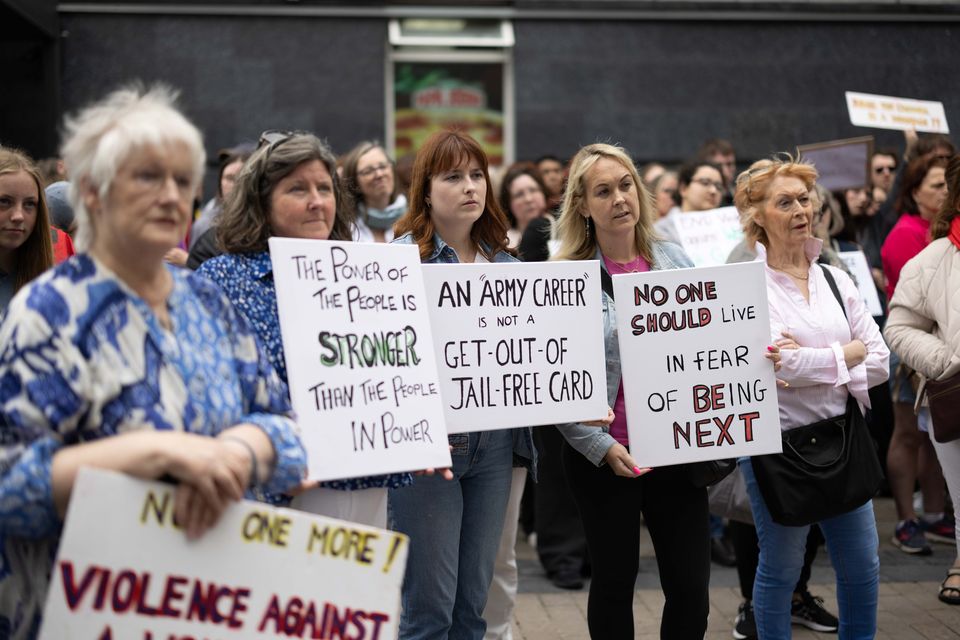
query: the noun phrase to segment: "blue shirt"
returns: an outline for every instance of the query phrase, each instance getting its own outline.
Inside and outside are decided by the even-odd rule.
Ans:
[[[211,436],[239,423],[254,423],[268,436],[276,454],[276,465],[263,490],[277,495],[298,485],[306,472],[306,455],[291,418],[287,390],[258,346],[252,330],[218,289],[195,275],[169,266],[174,285],[167,302],[173,329],[165,330],[147,304],[106,268],[83,253],[55,267],[22,289],[13,299],[0,329],[0,622],[0,637],[34,637],[38,626],[62,523],[53,504],[51,470],[53,455],[62,447],[141,429],[175,430]]]
[[[202,276],[208,278],[219,286],[235,306],[249,321],[266,351],[273,366],[286,383],[287,377],[271,261],[268,252],[243,254],[225,254],[206,260],[196,272]],[[395,488],[412,484],[412,476],[408,473],[356,478],[323,482],[320,486],[342,490],[354,490],[385,487]]]

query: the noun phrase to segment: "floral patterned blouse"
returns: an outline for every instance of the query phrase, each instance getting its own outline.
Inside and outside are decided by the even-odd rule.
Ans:
[[[259,426],[273,443],[277,463],[262,490],[277,495],[299,484],[306,471],[306,455],[291,417],[287,390],[260,349],[250,326],[215,286],[188,272],[169,267],[175,281],[168,301],[172,330],[164,330],[147,304],[99,262],[83,253],[55,267],[22,289],[12,300],[0,330],[0,638],[31,638],[36,635],[62,523],[54,508],[50,465],[59,448],[140,429],[175,430],[212,436],[240,422]]]
[[[287,378],[273,273],[269,252],[242,254],[225,254],[209,259],[202,264],[197,273],[213,281],[222,289],[233,304],[249,321],[266,350],[275,369],[286,383]],[[372,488],[398,488],[412,484],[412,475],[407,472],[394,474],[320,482],[320,486],[337,490],[356,490]]]

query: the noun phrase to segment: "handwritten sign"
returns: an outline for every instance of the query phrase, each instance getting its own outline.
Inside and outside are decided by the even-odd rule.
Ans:
[[[449,466],[450,458],[417,247],[412,246],[270,238],[270,248],[291,397],[307,452],[311,480],[325,480]]]
[[[856,283],[869,313],[874,316],[883,316],[883,309],[879,299],[870,268],[863,251],[854,251],[838,252],[838,255],[853,275]]]
[[[424,275],[448,431],[454,433],[599,419],[607,414],[599,261],[570,262],[489,264],[423,265]]]
[[[735,207],[729,206],[712,210],[696,212],[683,212],[670,216],[677,238],[687,254],[698,268],[725,264],[730,253],[742,240],[744,236],[738,213]]]
[[[907,130],[914,129],[919,132],[949,133],[943,102],[911,99],[852,92],[845,92],[851,123],[856,126],[897,130]]]
[[[641,466],[655,466],[781,452],[781,437],[773,366],[764,356],[771,337],[763,263],[753,262],[715,267],[661,271],[613,276],[622,372],[631,453]]]
[[[183,640],[225,638],[346,638],[384,640],[396,637],[400,605],[400,592],[408,550],[408,538],[402,534],[248,501],[228,506],[217,525],[195,541],[189,541],[173,521],[174,486],[137,480],[113,472],[82,468],[76,481],[47,599],[40,640],[75,638],[98,640]]]

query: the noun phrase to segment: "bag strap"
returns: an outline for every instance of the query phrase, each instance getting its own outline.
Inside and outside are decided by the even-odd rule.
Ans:
[[[830,288],[835,298],[839,304],[844,315],[845,319],[849,320],[842,298],[835,280],[833,276],[827,268],[822,264],[818,263],[818,265],[821,269]]]
[[[601,264],[601,283],[602,289],[611,299],[615,301],[615,297],[613,287],[612,278],[608,271]]]

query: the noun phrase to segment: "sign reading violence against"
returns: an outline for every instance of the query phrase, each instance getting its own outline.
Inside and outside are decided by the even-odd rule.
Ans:
[[[396,638],[400,605],[400,592],[408,551],[408,538],[402,534],[249,501],[229,505],[215,527],[191,542],[173,520],[174,485],[136,480],[114,472],[82,468],[76,481],[46,603],[40,640],[217,640],[231,638],[307,638],[323,640],[386,640]]]
[[[704,267],[725,264],[730,253],[743,239],[744,235],[737,210],[733,205],[712,210],[696,212],[685,212],[671,216],[677,236],[685,251],[697,267]]]
[[[949,133],[943,103],[938,101],[928,101],[853,92],[845,92],[851,123],[856,126],[897,130],[915,130],[919,132],[942,133]]]
[[[613,276],[619,343],[631,455],[643,466],[655,467],[682,463],[781,452],[781,436],[773,364],[764,357],[770,336],[764,268],[760,261],[707,268],[682,269]]]
[[[291,398],[308,454],[310,480],[326,480],[449,466],[450,458],[417,247],[413,246],[271,238],[269,242]]]
[[[572,262],[423,265],[423,270],[448,431],[452,433],[552,424],[604,418],[607,410],[599,261],[578,261]]]

